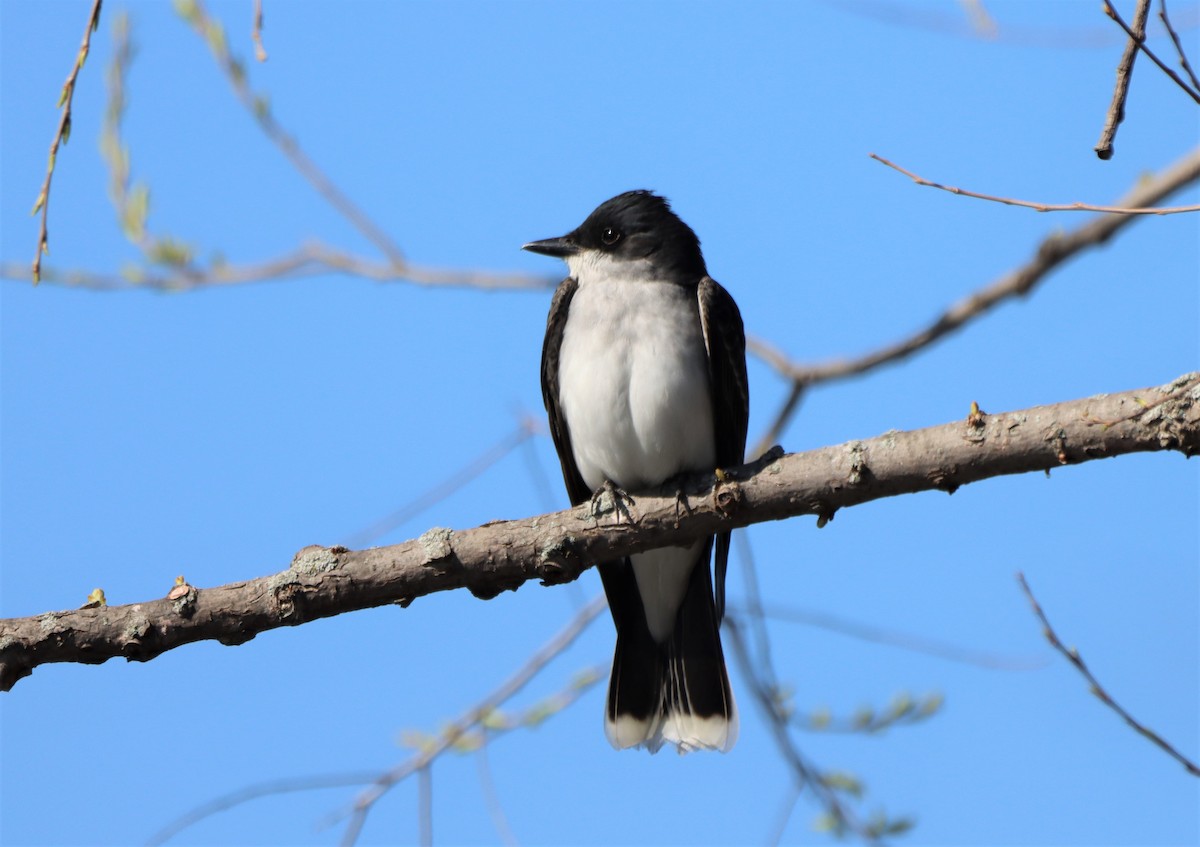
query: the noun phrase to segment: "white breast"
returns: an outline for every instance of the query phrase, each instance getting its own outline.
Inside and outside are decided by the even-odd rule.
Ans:
[[[630,491],[657,485],[685,470],[712,469],[716,460],[705,348],[694,292],[667,282],[629,281],[611,273],[584,274],[571,302],[560,353],[559,392],[577,466],[584,481],[594,490],[609,480]]]

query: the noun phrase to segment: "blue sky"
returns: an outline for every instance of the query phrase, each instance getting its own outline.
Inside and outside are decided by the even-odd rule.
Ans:
[[[632,187],[661,191],[702,238],[710,271],[738,300],[749,331],[806,363],[865,352],[914,330],[951,303],[1025,261],[1046,234],[1084,222],[921,189],[866,157],[873,151],[932,179],[991,193],[1052,202],[1113,202],[1143,175],[1175,162],[1200,139],[1195,104],[1140,60],[1113,161],[1094,157],[1122,40],[1094,2],[986,4],[1000,26],[994,41],[971,35],[959,3],[266,3],[267,64],[250,67],[251,82],[306,151],[417,263],[557,275],[562,268],[518,245],[572,229],[599,201]],[[420,495],[541,411],[537,366],[549,293],[435,289],[332,275],[179,294],[92,292],[2,280],[0,615],[21,616],[77,606],[96,585],[116,604],[163,596],[178,573],[200,588],[280,571],[305,544],[336,544]],[[802,750],[825,769],[853,772],[868,788],[861,809],[915,818],[907,844],[1186,844],[1200,841],[1200,785],[1090,696],[1083,680],[1047,647],[1012,575],[1023,569],[1055,626],[1126,708],[1195,759],[1200,753],[1200,487],[1196,464],[1174,454],[1127,457],[846,509],[820,532],[811,517],[755,527],[747,532],[767,600],[1011,659],[1020,670],[986,669],[783,621],[770,624],[776,669],[800,708],[846,715],[906,692],[946,697],[935,718],[876,737],[796,732]],[[385,770],[408,756],[403,731],[435,731],[501,682],[600,588],[591,572],[571,587],[528,586],[484,603],[461,591],[266,633],[241,647],[193,644],[145,664],[45,665],[0,698],[0,841],[10,844],[137,844],[195,804],[264,779]],[[812,391],[781,441],[794,451],[962,418],[973,400],[992,412],[1163,383],[1198,365],[1200,233],[1194,216],[1140,220],[1109,245],[1074,259],[1037,289],[902,365]],[[150,228],[237,263],[272,259],[313,238],[367,257],[376,251],[296,174],[237,103],[204,46],[165,3],[108,2],[75,98],[73,138],[60,155],[50,206],[50,267],[115,271],[139,258],[114,219],[98,145],[113,20],[128,9],[136,45],[125,128],[134,178],[151,186]],[[614,753],[602,736],[602,685],[544,725],[497,739],[487,754],[498,798],[519,842],[589,844],[761,843],[769,838],[790,795],[790,776],[739,674],[734,674],[743,719],[740,743],[729,756]],[[0,4],[0,260],[28,263],[38,234],[32,207],[57,115],[55,104],[91,3]],[[540,436],[376,544],[565,506],[552,445]],[[262,799],[205,820],[171,844],[334,844],[342,831],[314,826],[355,796],[345,787]],[[433,768],[433,830],[439,843],[499,843],[474,756],[449,755]],[[603,618],[512,702],[527,707],[611,656],[612,626]],[[371,812],[360,844],[417,840],[416,783],[403,783]],[[752,441],[774,415],[787,387],[768,367],[751,361]],[[235,53],[250,57],[250,3],[215,3]],[[782,835],[783,843],[825,843],[811,825],[819,810],[803,796]],[[1173,3],[1193,60],[1200,60],[1197,4]],[[735,562],[730,602],[745,595]],[[1200,203],[1195,187],[1170,202]]]

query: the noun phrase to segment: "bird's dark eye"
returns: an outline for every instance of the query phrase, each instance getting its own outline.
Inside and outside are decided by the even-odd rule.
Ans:
[[[621,238],[621,233],[616,229],[612,227],[606,227],[601,234],[601,239],[604,244],[610,246],[616,243]]]

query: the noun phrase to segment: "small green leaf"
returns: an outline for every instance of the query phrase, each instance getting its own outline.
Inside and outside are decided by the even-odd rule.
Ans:
[[[420,749],[428,745],[432,739],[428,734],[418,730],[403,730],[400,735],[399,743],[403,746],[415,749]]]
[[[508,720],[502,711],[498,709],[491,709],[482,716],[479,721],[480,725],[488,729],[498,730],[506,728],[508,724]]]
[[[809,717],[809,725],[814,729],[826,729],[830,724],[832,719],[831,712],[826,708],[822,707],[813,711]]]
[[[134,285],[139,285],[143,283],[145,279],[145,273],[141,266],[131,262],[126,262],[121,269],[121,276]]]
[[[839,823],[837,818],[833,814],[825,813],[817,817],[813,823],[813,829],[818,832],[832,832],[838,829]]]
[[[839,771],[833,771],[821,775],[821,782],[831,789],[849,794],[857,798],[862,798],[864,787],[860,780],[852,774]]]
[[[873,723],[875,716],[874,710],[869,707],[863,707],[856,711],[852,719],[852,726],[856,729],[863,729],[870,726]]]
[[[895,696],[889,706],[889,719],[896,720],[902,718],[914,710],[914,704],[911,698],[907,693],[901,692]]]
[[[536,705],[527,710],[522,718],[522,722],[525,726],[532,727],[536,727],[550,717],[557,711],[552,704],[545,703]]]
[[[455,738],[451,745],[456,752],[463,753],[468,753],[480,749],[483,745],[483,737],[481,733],[475,733],[467,732]]]
[[[208,26],[207,32],[210,49],[215,55],[222,57],[227,56],[227,45],[224,30],[219,24],[213,23]]]

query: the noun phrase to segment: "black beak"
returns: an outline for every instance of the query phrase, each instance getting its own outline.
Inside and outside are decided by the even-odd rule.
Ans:
[[[580,249],[571,237],[571,235],[530,242],[523,245],[522,249],[541,254],[565,259],[578,253]]]

